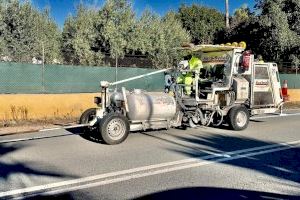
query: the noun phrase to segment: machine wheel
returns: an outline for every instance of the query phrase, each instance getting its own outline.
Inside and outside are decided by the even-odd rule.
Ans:
[[[237,106],[232,108],[229,113],[229,117],[228,119],[230,127],[234,130],[239,131],[246,129],[248,126],[250,118],[250,116],[249,112],[246,107],[242,106]]]
[[[79,120],[79,124],[86,124],[93,120],[96,116],[96,108],[90,108],[86,110],[81,116]],[[89,137],[94,133],[96,132],[98,127],[96,126],[92,127],[88,126],[89,127],[84,127],[83,130],[84,135]]]
[[[119,114],[113,113],[107,115],[101,120],[100,125],[100,133],[104,142],[110,145],[119,144],[123,142],[128,136],[130,129],[130,127],[128,119],[124,116]]]
[[[88,123],[95,118],[96,114],[96,108],[90,108],[86,110],[81,116],[79,120],[80,125],[81,124],[85,124]]]

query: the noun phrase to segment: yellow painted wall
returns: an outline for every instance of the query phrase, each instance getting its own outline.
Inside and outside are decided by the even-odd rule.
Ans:
[[[96,107],[93,101],[95,96],[100,95],[96,93],[88,93],[86,94],[10,94],[0,95],[0,120],[6,120],[17,119],[21,120],[28,119],[49,119],[72,118],[79,118],[83,111],[89,108]],[[300,89],[289,89],[288,93],[290,97],[290,101],[300,101]]]
[[[297,101],[300,102],[300,89],[288,89],[289,101],[293,102]]]
[[[48,119],[71,118],[78,118],[85,109],[97,106],[94,103],[94,97],[100,94],[92,93],[87,94],[12,94],[0,95],[0,120],[4,120],[17,119],[21,120],[24,119]]]

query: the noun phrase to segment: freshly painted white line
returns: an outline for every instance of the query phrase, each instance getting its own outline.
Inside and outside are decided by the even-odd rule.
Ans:
[[[0,193],[0,198],[11,197],[18,197],[30,194],[32,193],[37,194],[43,193],[44,194],[51,194],[48,192],[59,191],[64,192],[91,187],[113,183],[136,178],[165,173],[169,172],[188,168],[195,167],[217,162],[223,162],[236,159],[243,158],[249,156],[257,155],[279,151],[292,148],[300,144],[300,140],[296,141],[270,145],[235,151],[229,152],[222,155],[227,155],[226,157],[220,156],[211,155],[193,158],[170,162],[147,166],[114,172],[92,176],[77,179],[55,183],[31,187],[3,192]],[[209,160],[209,159],[219,158],[216,160]],[[68,187],[61,190],[60,187]],[[73,186],[76,184],[82,184],[78,186]],[[205,161],[199,162],[200,159]],[[93,183],[89,183],[93,181],[97,181]],[[124,176],[120,177],[117,176]]]

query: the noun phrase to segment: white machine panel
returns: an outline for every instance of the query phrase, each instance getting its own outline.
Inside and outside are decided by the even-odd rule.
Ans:
[[[245,78],[241,77],[234,77],[233,82],[233,88],[236,93],[236,101],[238,102],[242,102],[246,101],[249,97],[249,87],[250,89],[249,83]]]

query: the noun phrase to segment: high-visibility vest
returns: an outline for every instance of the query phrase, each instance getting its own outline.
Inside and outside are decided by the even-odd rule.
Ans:
[[[200,69],[204,67],[203,66],[202,61],[198,58],[194,56],[190,59],[189,64],[190,70],[196,70],[200,72]]]

